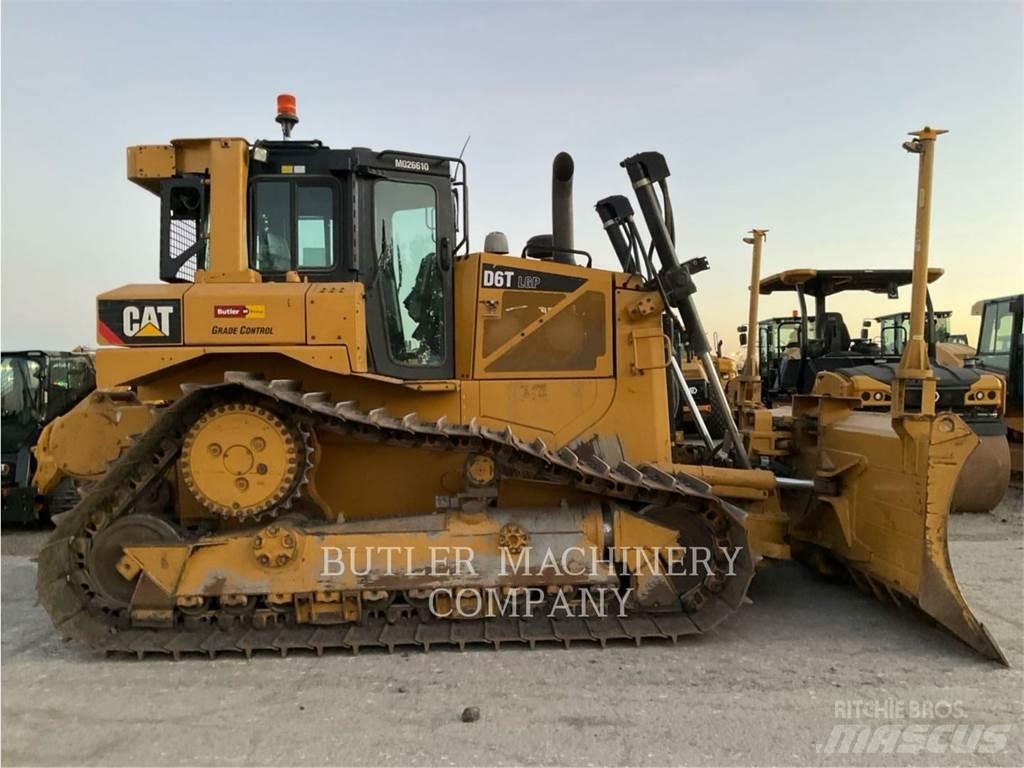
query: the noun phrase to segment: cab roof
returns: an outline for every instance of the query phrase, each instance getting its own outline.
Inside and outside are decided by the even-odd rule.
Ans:
[[[879,322],[890,319],[899,318],[905,320],[910,318],[910,311],[902,311],[875,317],[875,321]],[[936,310],[933,315],[937,318],[946,318],[952,316],[952,310]]]
[[[773,323],[780,324],[784,322],[801,322],[800,314],[795,315],[779,316],[768,318],[760,319],[758,324],[768,324]],[[809,322],[814,323],[815,318],[812,316],[808,318]]]
[[[979,300],[973,304],[971,312],[972,316],[981,316],[984,306],[1009,300],[1024,301],[1024,294],[1017,294],[994,298]]]
[[[778,273],[762,279],[759,285],[759,293],[766,294],[782,291],[795,291],[802,286],[804,293],[811,296],[826,296],[847,291],[862,291],[887,294],[891,288],[909,285],[912,281],[912,270],[908,269],[884,270],[867,269],[861,270],[835,270],[793,269]],[[944,269],[931,267],[928,271],[928,282],[932,283],[944,274]]]
[[[0,353],[4,357],[26,356],[33,357],[38,357],[45,356],[49,357],[68,356],[87,356],[92,354],[90,350],[77,348],[73,350],[52,350],[34,349],[12,350],[4,350]]]

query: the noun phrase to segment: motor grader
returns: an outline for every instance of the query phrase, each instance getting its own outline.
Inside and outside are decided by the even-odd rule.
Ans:
[[[97,298],[99,392],[68,415],[47,443],[53,467],[91,483],[80,505],[63,517],[39,557],[38,596],[60,633],[104,653],[168,654],[412,647],[667,640],[711,630],[743,604],[756,564],[799,556],[818,567],[847,572],[879,596],[914,605],[984,656],[1006,662],[957,589],[946,550],[946,521],[959,474],[979,440],[958,415],[933,412],[934,379],[921,340],[933,130],[918,132],[914,144],[925,161],[915,263],[914,331],[895,384],[892,414],[865,413],[847,397],[803,396],[790,416],[741,435],[730,417],[727,441],[674,462],[668,376],[685,383],[666,330],[684,330],[707,371],[715,367],[694,297],[699,261],[679,262],[664,157],[648,151],[623,160],[649,233],[649,247],[621,199],[597,206],[623,270],[592,269],[573,242],[570,156],[555,157],[552,187],[552,233],[515,258],[497,232],[476,252],[469,247],[466,172],[462,159],[392,150],[344,149],[288,138],[297,120],[292,98],[278,101],[285,140],[190,139],[128,149],[128,179],[161,199],[160,284],[123,286]],[[609,589],[623,610],[579,614]],[[509,600],[525,592],[532,611],[505,610]],[[362,558],[369,551],[396,550],[395,562]],[[725,393],[712,375],[710,397],[725,407]],[[534,552],[525,569],[504,567]],[[912,384],[926,396],[906,397]]]

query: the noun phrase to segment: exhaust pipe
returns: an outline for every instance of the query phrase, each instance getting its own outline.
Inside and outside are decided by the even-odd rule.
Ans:
[[[572,183],[574,172],[574,162],[570,154],[561,151],[554,159],[552,169],[552,240],[553,260],[558,263],[567,264],[576,264],[573,253],[574,245],[572,198]]]

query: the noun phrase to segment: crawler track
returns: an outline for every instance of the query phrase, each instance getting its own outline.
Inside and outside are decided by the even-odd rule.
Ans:
[[[381,409],[365,412],[351,402],[333,402],[323,393],[303,393],[295,380],[268,381],[252,373],[226,373],[224,384],[185,387],[185,395],[163,412],[151,428],[134,442],[76,508],[63,516],[38,559],[38,598],[61,634],[102,653],[167,655],[272,652],[343,649],[356,653],[364,647],[387,648],[450,646],[554,643],[628,641],[637,642],[655,638],[672,640],[711,629],[740,606],[754,571],[740,512],[709,493],[706,484],[692,477],[671,475],[653,466],[620,464],[614,467],[595,457],[584,461],[569,449],[549,450],[542,441],[523,442],[508,429],[499,432],[473,423],[422,422],[413,414],[397,419]],[[86,562],[94,535],[120,518],[136,513],[136,502],[172,467],[179,455],[186,430],[205,409],[221,403],[263,402],[317,430],[330,431],[373,442],[426,450],[492,455],[504,476],[563,485],[597,496],[619,500],[635,508],[668,507],[699,518],[721,548],[743,547],[732,575],[715,573],[692,596],[685,610],[667,613],[638,613],[619,618],[559,618],[455,620],[424,620],[413,614],[370,618],[358,624],[316,625],[294,623],[294,617],[283,614],[281,625],[257,629],[238,616],[214,612],[200,617],[179,615],[173,628],[156,629],[132,627],[127,610],[107,600],[95,586]]]

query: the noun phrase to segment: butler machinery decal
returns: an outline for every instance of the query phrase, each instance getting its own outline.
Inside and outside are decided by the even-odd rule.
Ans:
[[[182,344],[182,312],[180,299],[140,299],[136,300],[98,300],[97,324],[98,336],[105,344],[120,345],[159,345]]]
[[[481,275],[481,286],[485,288],[492,288],[518,290],[533,290],[570,293],[575,290],[585,282],[584,278],[525,269],[488,264],[484,264]]]
[[[244,305],[214,305],[214,317],[220,319],[226,318],[245,319],[265,319],[266,315],[265,305],[259,304],[248,304]]]

